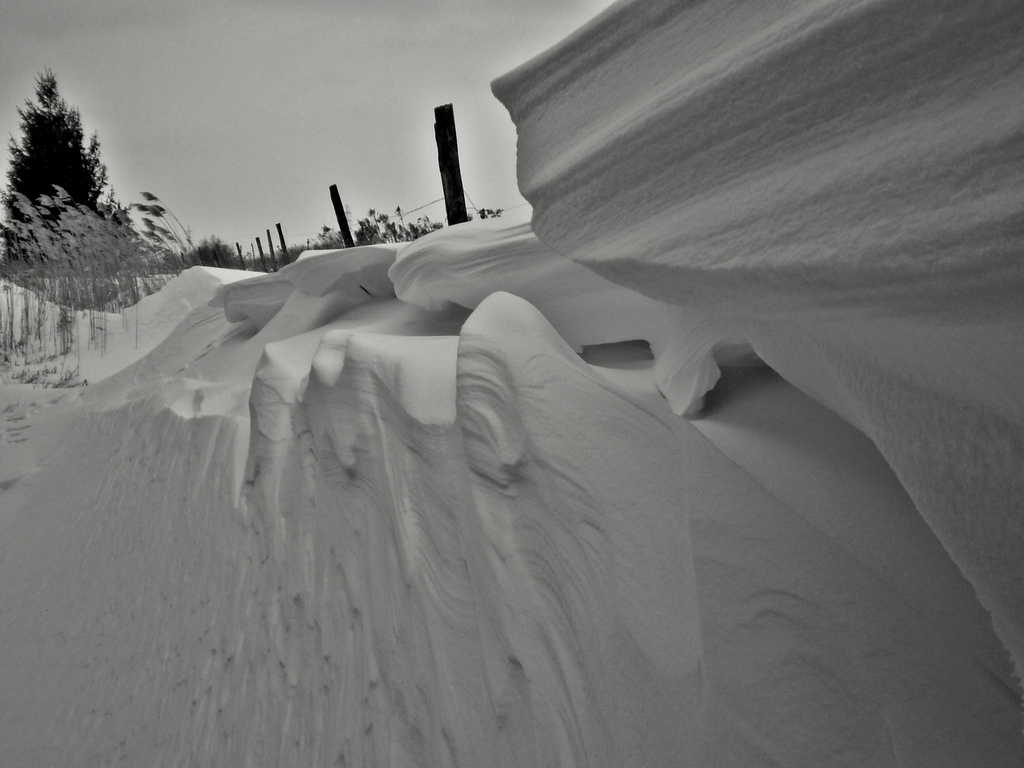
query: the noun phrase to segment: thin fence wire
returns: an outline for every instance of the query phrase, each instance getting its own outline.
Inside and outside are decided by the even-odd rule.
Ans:
[[[409,210],[403,210],[402,215],[410,214],[416,212],[436,203],[440,202],[444,200],[443,197],[425,204],[413,209]]]

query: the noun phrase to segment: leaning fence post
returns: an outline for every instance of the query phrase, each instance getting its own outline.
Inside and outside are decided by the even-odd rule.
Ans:
[[[288,255],[287,248],[283,234],[282,228],[280,223],[276,223],[276,228],[280,243],[282,254],[282,261],[287,265]]]
[[[270,261],[273,266],[274,272],[278,271],[278,266],[276,258],[275,253],[272,237],[269,229],[267,229],[266,232],[268,243]]]
[[[246,269],[241,247],[239,243],[236,240],[236,249],[238,257],[242,270]]]
[[[331,185],[329,189],[332,203],[339,226],[339,230],[341,234],[346,248],[354,247],[354,242],[349,227],[347,219],[338,190],[337,185]]]
[[[435,107],[435,137],[437,145],[439,167],[446,206],[447,224],[452,225],[468,221],[468,217],[458,154],[458,149],[453,107],[451,103]]]
[[[264,272],[269,272],[266,261],[264,255],[264,251],[259,237],[257,235],[256,240],[256,244],[258,248],[260,260]]]

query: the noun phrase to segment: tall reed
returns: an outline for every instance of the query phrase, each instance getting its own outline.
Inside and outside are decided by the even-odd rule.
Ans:
[[[89,345],[105,345],[106,313],[121,311],[159,288],[176,269],[174,250],[158,239],[136,231],[126,209],[106,206],[99,212],[75,204],[62,188],[56,187],[54,196],[41,196],[36,205],[15,192],[15,206],[20,216],[5,231],[6,241],[0,267],[0,363],[9,365],[67,354],[78,339],[77,313],[88,313]]]

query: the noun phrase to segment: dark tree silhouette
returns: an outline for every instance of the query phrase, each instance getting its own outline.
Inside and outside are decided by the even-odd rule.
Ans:
[[[54,184],[64,189],[75,203],[97,211],[101,195],[107,185],[107,169],[101,161],[98,136],[94,132],[86,147],[79,110],[59,96],[55,74],[47,68],[36,80],[36,104],[27,99],[24,107],[18,109],[22,136],[20,142],[11,137],[9,142],[10,164],[7,175],[8,185],[4,191],[2,201],[9,221],[21,221],[22,216],[15,206],[15,193],[20,193],[35,204],[41,195],[54,195]]]

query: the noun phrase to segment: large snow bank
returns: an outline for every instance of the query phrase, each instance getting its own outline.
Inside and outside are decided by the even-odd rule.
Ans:
[[[1016,765],[1024,746],[1008,660],[970,586],[939,545],[875,447],[848,424],[761,368],[726,375],[711,416],[692,424],[676,417],[658,392],[654,360],[641,348],[600,337],[580,355],[539,308],[503,288],[543,298],[553,268],[537,270],[535,285],[508,264],[552,261],[514,220],[447,230],[385,258],[358,250],[310,257],[309,264],[218,292],[211,307],[197,307],[151,355],[53,406],[37,389],[1,389],[0,498],[0,748],[9,766],[47,765],[638,765]],[[595,278],[567,262],[555,269],[581,317],[551,309],[562,328],[584,327]],[[430,309],[366,291],[368,261],[378,280],[419,270],[420,278],[400,283]],[[471,267],[474,240],[482,263],[463,294],[425,276]],[[511,242],[504,267],[487,268],[497,242]],[[254,310],[232,323],[233,295]]]
[[[534,207],[533,228],[542,242],[605,277],[658,300],[705,310],[712,337],[744,339],[783,376],[858,426],[876,443],[926,519],[976,588],[1021,671],[1024,667],[1024,527],[1020,511],[1024,502],[1024,308],[1024,213],[1024,7],[1018,2],[794,2],[759,4],[713,0],[699,3],[621,2],[553,49],[492,84],[518,126],[520,188]]]

